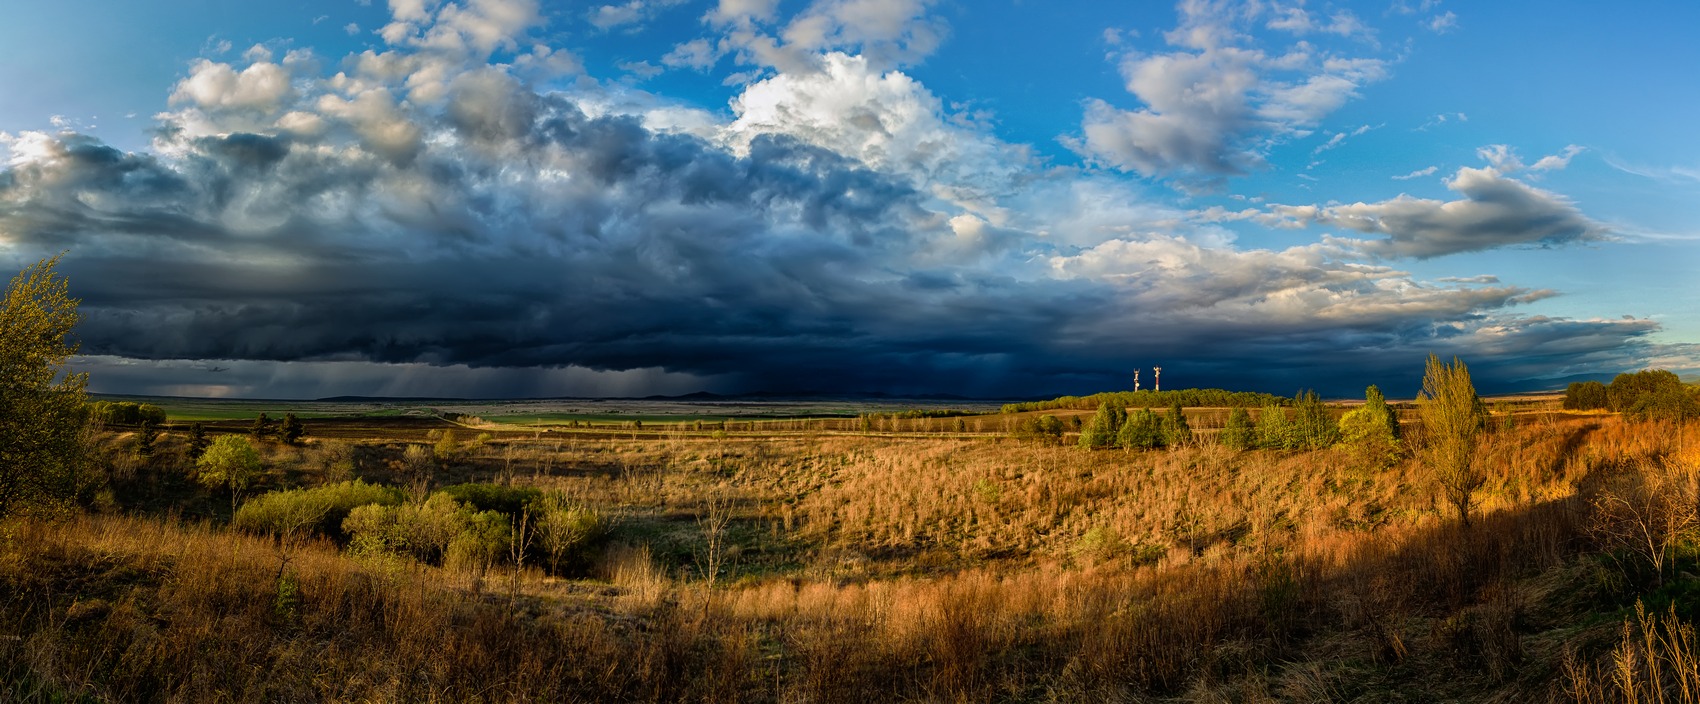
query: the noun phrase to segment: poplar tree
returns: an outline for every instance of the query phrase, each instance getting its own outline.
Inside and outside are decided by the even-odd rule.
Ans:
[[[1468,528],[1474,492],[1485,484],[1485,477],[1474,461],[1479,438],[1486,426],[1487,415],[1485,407],[1476,393],[1467,366],[1455,357],[1451,364],[1445,364],[1432,353],[1427,360],[1422,393],[1418,400],[1419,413],[1425,430],[1430,462],[1444,500],[1454,508],[1461,522]]]

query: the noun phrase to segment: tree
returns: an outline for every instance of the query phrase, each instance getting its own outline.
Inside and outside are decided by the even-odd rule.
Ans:
[[[1111,447],[1116,444],[1117,433],[1126,419],[1125,410],[1106,402],[1100,404],[1095,414],[1082,429],[1079,442],[1082,447],[1091,448]]]
[[[452,461],[459,452],[459,447],[452,429],[442,431],[433,449],[433,455],[438,462],[446,464]]]
[[[300,420],[292,413],[286,413],[282,423],[280,437],[284,443],[292,445],[298,444],[305,432],[304,427]]]
[[[0,518],[25,505],[49,504],[69,498],[74,492],[77,471],[82,461],[81,432],[87,421],[86,374],[66,372],[66,360],[78,350],[68,337],[79,320],[78,300],[70,297],[66,280],[55,273],[58,256],[24,268],[8,285],[0,315]]]
[[[250,429],[249,434],[252,438],[258,440],[263,439],[273,433],[272,420],[263,412],[258,415]]]
[[[1618,374],[1607,388],[1607,399],[1610,410],[1621,412],[1628,412],[1644,397],[1657,395],[1661,393],[1684,389],[1683,385],[1678,377],[1670,371],[1649,369],[1629,374]]]
[[[1223,446],[1236,451],[1241,451],[1252,448],[1256,443],[1255,431],[1248,411],[1243,407],[1235,407],[1230,412],[1224,428],[1219,436],[1219,441]]]
[[[1164,446],[1163,420],[1148,408],[1126,417],[1115,438],[1115,445],[1130,449],[1150,449]]]
[[[192,461],[197,460],[203,455],[208,447],[209,443],[203,424],[197,422],[190,425],[188,440],[189,459]]]
[[[1193,433],[1187,421],[1179,401],[1175,401],[1161,421],[1161,430],[1163,443],[1170,447],[1174,447],[1189,444],[1193,441]]]
[[[1338,441],[1340,434],[1338,426],[1314,391],[1304,391],[1295,396],[1295,418],[1290,430],[1291,446],[1303,449],[1324,449],[1330,447]]]
[[[137,432],[137,455],[144,459],[152,457],[154,446],[159,434],[158,426],[149,418],[143,421]]]
[[[1598,381],[1587,381],[1583,382],[1574,382],[1568,385],[1562,407],[1567,410],[1590,410],[1606,408],[1609,404],[1606,386]]]
[[[231,490],[233,515],[240,495],[260,473],[261,461],[258,452],[246,438],[236,435],[224,435],[215,439],[197,461],[197,479],[208,488],[227,487]]]
[[[1366,388],[1366,402],[1362,407],[1352,410],[1340,419],[1339,426],[1343,440],[1362,463],[1377,467],[1386,467],[1397,461],[1401,453],[1400,434],[1397,418],[1377,387],[1373,385]]]
[[[1455,357],[1451,364],[1444,364],[1432,353],[1427,360],[1422,392],[1418,399],[1419,414],[1425,430],[1431,463],[1445,500],[1453,506],[1463,524],[1469,526],[1473,493],[1485,483],[1485,477],[1473,462],[1479,436],[1485,430],[1487,417],[1485,407],[1476,393],[1467,367]]]
[[[1292,445],[1291,425],[1286,416],[1283,408],[1276,404],[1271,403],[1263,406],[1256,424],[1256,437],[1258,447],[1269,449],[1289,449]]]

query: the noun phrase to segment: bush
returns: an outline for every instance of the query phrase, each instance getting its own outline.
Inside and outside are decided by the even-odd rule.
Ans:
[[[540,500],[543,494],[537,489],[532,487],[512,487],[486,483],[466,483],[446,487],[441,490],[459,502],[470,505],[480,511],[494,511],[511,516],[517,516],[529,505]]]
[[[267,493],[244,503],[234,517],[233,524],[243,530],[274,535],[290,535],[300,533],[313,533],[344,541],[348,537],[343,530],[344,522],[355,508],[368,505],[395,506],[402,503],[403,495],[400,490],[356,480],[309,489],[296,489]]]
[[[591,567],[598,552],[610,533],[610,526],[604,516],[595,510],[570,501],[560,493],[552,492],[541,499],[535,506],[537,534],[537,545],[548,559],[550,573],[557,575],[581,575]]]
[[[90,404],[91,417],[98,422],[116,425],[140,425],[146,421],[157,425],[165,424],[167,418],[166,412],[161,408],[152,404],[129,402],[116,402],[100,401]]]
[[[460,531],[450,539],[444,558],[444,567],[472,571],[483,572],[509,552],[513,533],[508,515],[494,511],[474,511],[462,508]]]
[[[390,506],[370,504],[353,509],[343,523],[343,530],[350,538],[350,546],[356,553],[387,553],[407,555],[423,562],[440,564],[452,541],[465,529],[468,517],[462,506],[446,493],[437,492],[421,503]]]

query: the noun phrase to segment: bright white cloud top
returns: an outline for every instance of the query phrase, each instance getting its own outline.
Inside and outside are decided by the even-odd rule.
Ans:
[[[361,394],[520,396],[786,390],[1032,394],[1120,387],[1133,367],[1160,364],[1185,385],[1348,394],[1373,381],[1404,392],[1428,352],[1465,356],[1490,388],[1530,388],[1656,364],[1694,370],[1696,322],[1682,300],[1596,294],[1581,261],[1695,260],[1668,207],[1638,219],[1637,205],[1696,189],[1677,178],[1605,212],[1567,188],[1598,195],[1655,181],[1606,163],[1628,147],[1563,136],[1520,145],[1521,129],[1461,145],[1458,129],[1491,129],[1490,106],[1457,103],[1375,109],[1425,57],[1424,45],[1469,33],[1471,17],[1429,2],[1395,9],[1197,1],[1130,23],[1082,24],[1097,55],[1084,66],[1035,50],[985,94],[934,69],[995,60],[983,16],[1014,10],[913,0],[649,0],[560,9],[525,0],[391,0],[388,9],[343,7],[319,37],[347,53],[273,36],[240,51],[209,42],[160,93],[145,145],[64,118],[40,128],[0,125],[0,243],[13,266],[56,252],[85,306],[81,337],[98,390],[262,396]],[[1012,99],[1022,80],[1096,70],[1107,80],[1075,82],[1075,99],[1037,105]],[[1030,138],[1039,115],[1055,127],[1045,140]]]

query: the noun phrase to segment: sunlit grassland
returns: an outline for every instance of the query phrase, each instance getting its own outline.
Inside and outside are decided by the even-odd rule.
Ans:
[[[104,468],[112,477],[104,513],[9,522],[0,549],[0,655],[15,699],[83,695],[122,700],[845,701],[1436,701],[1622,701],[1621,690],[1682,674],[1681,648],[1646,640],[1669,609],[1690,621],[1700,606],[1700,557],[1687,542],[1673,546],[1673,567],[1655,577],[1598,529],[1597,503],[1621,482],[1692,474],[1700,460],[1700,428],[1506,406],[1478,455],[1489,474],[1474,527],[1450,519],[1418,454],[1387,466],[1365,465],[1345,450],[1233,452],[1209,442],[1162,451],[1095,451],[1004,436],[1004,414],[962,418],[891,419],[862,431],[860,419],[829,419],[845,428],[701,430],[688,420],[634,434],[498,433],[483,442],[458,429],[459,450],[426,470],[434,487],[475,480],[558,493],[607,516],[612,532],[592,567],[579,577],[549,576],[536,561],[448,567],[357,551],[324,537],[280,540],[227,530],[228,499],[185,482],[180,437],[170,435],[149,461],[135,460],[122,428],[103,439]],[[357,478],[405,487],[408,450],[442,438],[311,439],[301,447],[262,443],[268,472],[250,493]],[[708,536],[717,516],[726,522],[718,556]]]

